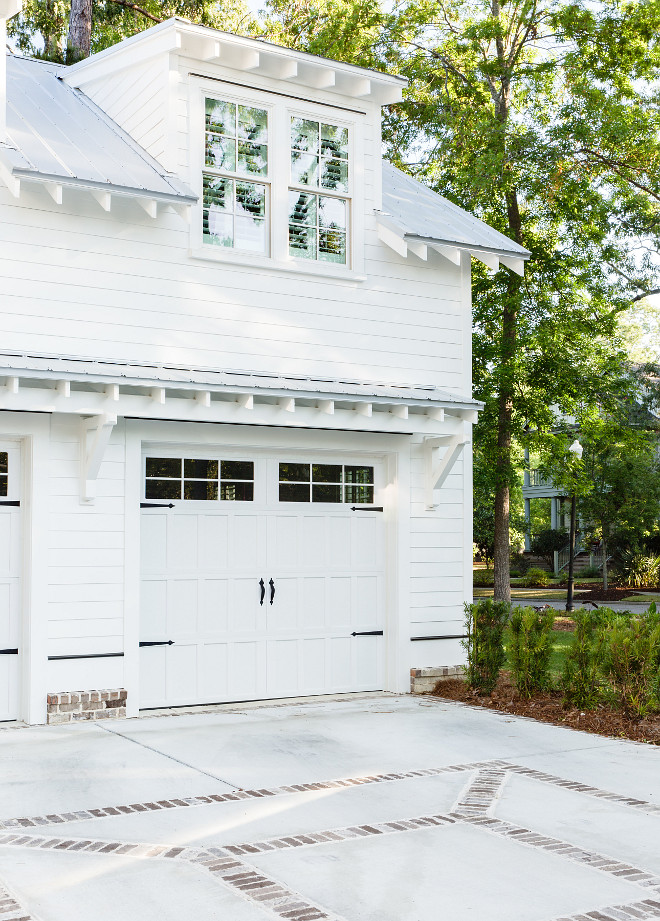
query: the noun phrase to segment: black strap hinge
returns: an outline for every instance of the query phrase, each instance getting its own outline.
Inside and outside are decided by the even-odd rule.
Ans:
[[[376,630],[374,631],[353,632],[351,635],[352,637],[359,636],[383,636],[383,630]]]
[[[140,502],[140,508],[170,508],[170,509],[175,507],[173,503],[165,504],[156,503]]]
[[[352,506],[351,509],[353,511],[362,511],[381,512],[385,511],[383,507],[367,506]]]
[[[150,647],[168,645],[173,645],[175,641],[170,640],[166,641],[139,641],[139,647]]]
[[[19,648],[8,648],[6,649],[0,649],[0,655],[18,655],[19,650],[17,649]]]

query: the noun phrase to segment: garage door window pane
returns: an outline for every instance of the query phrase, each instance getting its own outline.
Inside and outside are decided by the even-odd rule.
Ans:
[[[181,480],[147,479],[145,491],[145,497],[148,499],[181,499]]]
[[[342,482],[342,465],[313,464],[312,469],[312,480],[316,483],[330,483],[337,484]]]
[[[280,481],[291,482],[304,482],[309,483],[310,479],[310,464],[302,464],[280,463],[279,468],[279,477]]]
[[[221,476],[223,480],[227,479],[238,480],[254,480],[254,466],[253,462],[237,461],[221,461]]]
[[[182,462],[181,458],[146,458],[146,477],[175,478],[180,479],[182,474]]]
[[[347,466],[344,468],[345,472],[345,483],[369,484],[373,484],[374,480],[374,467],[351,466]]]
[[[0,452],[0,496],[8,496],[8,452]]]
[[[209,500],[217,500],[218,496],[218,485],[217,481],[204,481],[186,480],[184,484],[184,499],[200,501]]]
[[[374,490],[373,486],[365,485],[347,485],[345,488],[345,502],[353,504],[371,504],[374,500]]]
[[[312,486],[312,502],[337,503],[342,503],[342,496],[341,485],[320,484]]]
[[[189,459],[184,459],[184,475],[187,478],[202,479],[218,479],[218,460]]]
[[[222,481],[220,499],[228,501],[253,501],[254,493],[254,484],[251,482],[242,482]]]
[[[310,484],[303,484],[280,483],[279,490],[279,500],[283,502],[301,502],[308,503],[310,500]]]

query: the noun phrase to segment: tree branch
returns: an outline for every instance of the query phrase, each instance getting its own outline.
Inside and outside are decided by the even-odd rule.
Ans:
[[[153,15],[141,7],[126,0],[110,0],[110,2],[139,13],[157,24],[163,22],[164,20]]]

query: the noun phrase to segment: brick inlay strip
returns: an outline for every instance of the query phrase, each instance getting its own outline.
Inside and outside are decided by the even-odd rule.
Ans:
[[[547,783],[587,795],[610,801],[652,814],[660,815],[660,805],[652,802],[607,791],[584,783],[573,781],[545,772],[515,764],[502,763],[503,769]]]
[[[485,828],[489,831],[528,846],[540,848],[635,884],[648,890],[655,896],[660,896],[660,878],[654,874],[606,856],[533,831],[493,817],[465,819],[471,824]],[[660,900],[656,906],[660,909]]]
[[[660,918],[660,904],[651,899],[638,902],[607,907],[584,913],[553,919],[553,921],[639,921],[639,919],[655,919]]]
[[[464,818],[483,816],[490,814],[500,796],[508,775],[507,771],[491,769],[479,770],[461,794],[452,810],[452,814]]]
[[[290,785],[254,790],[238,790],[230,793],[178,798],[97,808],[36,816],[12,818],[0,822],[0,829],[36,828],[127,814],[133,814],[159,810],[217,804],[296,793],[312,793],[321,790],[346,788],[359,785],[405,780],[423,777],[472,771],[484,768],[504,767],[506,763],[498,761],[488,761],[454,765],[437,768],[337,779],[314,783]]]

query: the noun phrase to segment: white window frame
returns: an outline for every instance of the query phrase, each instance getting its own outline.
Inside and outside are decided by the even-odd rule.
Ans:
[[[200,199],[192,209],[190,257],[201,260],[258,267],[307,275],[336,277],[354,281],[364,281],[364,134],[369,125],[362,112],[347,112],[339,107],[293,100],[275,90],[241,87],[218,80],[209,81],[201,77],[191,77],[189,102],[190,120],[190,152],[189,183]],[[268,176],[240,177],[250,181],[261,182],[267,186],[267,254],[259,254],[204,242],[202,228],[204,157],[204,119],[206,98],[212,98],[265,109],[268,113]],[[349,128],[349,191],[342,194],[306,186],[308,193],[347,199],[347,264],[297,258],[289,255],[288,231],[289,189],[303,187],[291,186],[290,164],[290,117],[301,117]],[[374,158],[379,162],[380,150]]]

